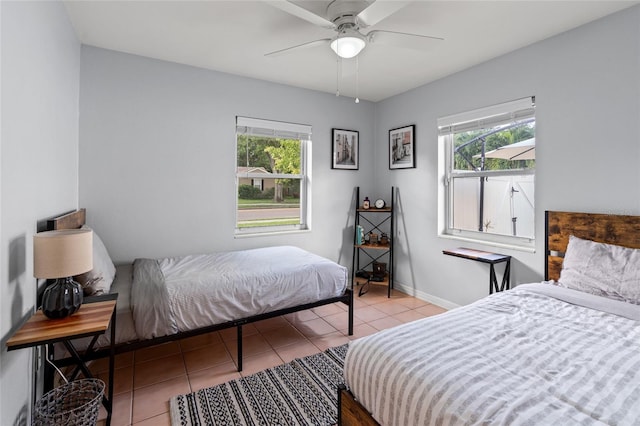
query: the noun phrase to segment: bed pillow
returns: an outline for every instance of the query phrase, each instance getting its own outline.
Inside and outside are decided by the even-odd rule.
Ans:
[[[105,294],[109,293],[113,281],[115,277],[116,270],[115,266],[110,257],[107,250],[99,236],[93,230],[93,269],[89,271],[73,278],[82,285],[85,296],[89,296]],[[83,229],[92,229],[84,224]]]
[[[615,245],[600,243],[582,239],[571,235],[564,259],[559,282],[560,286],[635,304],[640,304],[640,250]]]

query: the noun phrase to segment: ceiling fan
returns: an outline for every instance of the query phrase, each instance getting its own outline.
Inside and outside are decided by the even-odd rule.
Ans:
[[[329,45],[334,52],[341,58],[347,59],[355,57],[369,44],[381,43],[395,45],[401,47],[420,48],[421,42],[432,40],[440,41],[444,38],[431,36],[384,30],[373,30],[363,33],[359,30],[373,26],[402,8],[412,2],[404,1],[360,0],[361,1],[334,0],[329,2],[324,11],[318,9],[318,5],[324,6],[325,2],[314,2],[275,0],[267,3],[290,14],[305,20],[315,25],[338,32],[335,36],[312,41],[267,53],[265,56],[274,56],[321,45]],[[308,6],[315,6],[317,10],[311,11]],[[419,41],[418,45],[410,41]]]

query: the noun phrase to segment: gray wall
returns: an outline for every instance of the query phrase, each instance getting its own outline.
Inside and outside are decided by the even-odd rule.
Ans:
[[[374,174],[373,104],[327,94],[90,47],[82,46],[80,110],[80,205],[88,209],[88,221],[102,238],[116,262],[129,262],[138,257],[155,257],[283,244],[294,244],[350,266],[351,255],[349,222],[353,188],[360,183],[371,188]],[[235,216],[235,115],[312,125],[313,132],[312,159],[312,231],[303,233],[249,238],[234,238]],[[360,171],[331,170],[331,131],[333,127],[360,131]]]
[[[0,267],[0,327],[2,338],[0,349],[0,425],[11,425],[18,421],[27,421],[32,394],[32,352],[29,348],[7,353],[5,341],[23,318],[31,313],[35,304],[36,281],[33,277],[32,240],[37,221],[77,207],[78,191],[78,118],[80,47],[63,5],[58,2],[15,2],[1,1],[0,5],[1,33],[1,100],[0,227],[1,260]]]
[[[442,255],[442,249],[464,246],[496,251],[512,255],[512,279],[518,283],[541,281],[544,271],[544,210],[559,210],[633,214],[640,214],[640,6],[629,9],[419,88],[376,104],[376,170],[385,170],[388,129],[415,122],[417,129],[417,169],[386,171],[376,174],[376,187],[398,186],[402,213],[399,223],[397,278],[406,288],[430,300],[467,304],[488,293],[488,265]],[[531,95],[536,96],[536,253],[530,253],[446,239],[437,236],[438,164],[436,118]]]

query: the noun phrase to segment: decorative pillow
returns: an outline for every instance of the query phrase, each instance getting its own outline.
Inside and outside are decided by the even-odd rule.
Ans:
[[[84,295],[89,296],[104,294],[109,293],[113,281],[115,277],[116,269],[109,255],[107,250],[99,236],[93,230],[93,269],[89,271],[73,278],[82,285],[84,291]],[[83,224],[82,229],[92,229]]]
[[[560,286],[635,304],[640,304],[640,249],[633,249],[615,245],[600,243],[582,239],[571,235],[565,256],[559,282]]]

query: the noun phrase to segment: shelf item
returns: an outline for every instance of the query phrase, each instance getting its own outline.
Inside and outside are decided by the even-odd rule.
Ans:
[[[391,197],[389,201],[366,207],[364,203],[360,206],[360,188],[356,187],[356,196],[353,255],[352,274],[353,284],[360,286],[359,297],[369,290],[369,285],[387,285],[389,298],[393,287],[393,280],[394,258],[393,249],[395,225],[394,206],[395,189],[391,187]],[[382,271],[380,265],[384,265]]]
[[[511,256],[507,255],[459,247],[451,250],[443,250],[443,254],[459,257],[480,262],[490,264],[489,294],[510,289],[510,266]],[[506,265],[500,287],[498,284],[497,276],[495,271],[494,264],[506,262]]]

